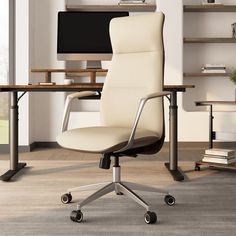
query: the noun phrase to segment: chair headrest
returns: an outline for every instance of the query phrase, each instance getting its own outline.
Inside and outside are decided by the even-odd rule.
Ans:
[[[163,50],[162,34],[163,28],[164,18],[164,14],[161,12],[156,12],[154,13],[149,13],[142,15],[137,15],[125,17],[115,18],[111,20],[110,27],[110,34],[113,51],[113,53],[129,53],[159,51]]]

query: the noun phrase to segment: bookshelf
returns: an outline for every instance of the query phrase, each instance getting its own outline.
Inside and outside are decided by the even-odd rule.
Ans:
[[[183,76],[185,78],[196,78],[201,77],[199,78],[210,77],[224,77],[228,78],[229,77],[229,73],[184,73]]]
[[[236,5],[185,5],[184,8],[184,12],[236,12]]]
[[[119,11],[140,12],[154,12],[156,9],[156,1],[154,0],[146,0],[145,3],[141,4],[142,3],[134,4],[125,4],[119,5],[119,0],[111,1],[107,1],[103,0],[97,1],[94,0],[89,2],[83,3],[83,1],[75,0],[67,0],[66,5],[66,9],[69,11]]]
[[[183,50],[183,83],[188,83],[190,82],[196,86],[196,91],[191,97],[187,94],[184,95],[183,106],[188,111],[207,111],[206,107],[195,107],[195,100],[213,99],[220,100],[230,100],[235,97],[235,90],[229,78],[229,73],[205,73],[201,73],[201,68],[206,64],[225,64],[227,68],[227,72],[229,72],[236,67],[234,56],[234,52],[236,48],[236,38],[231,37],[232,35],[231,25],[235,20],[236,5],[220,5],[216,4],[208,5],[203,5],[189,4],[186,0],[183,6],[184,17],[183,25],[184,23]],[[223,93],[218,89],[224,87],[227,92]],[[223,107],[216,107],[220,111]],[[228,111],[232,111],[230,107]]]
[[[221,37],[217,37],[215,38],[184,38],[184,43],[236,43],[236,38],[231,38]]]

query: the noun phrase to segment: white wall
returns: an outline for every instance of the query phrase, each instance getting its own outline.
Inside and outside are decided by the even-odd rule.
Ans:
[[[58,11],[63,11],[65,8],[65,0],[30,0],[31,13],[30,16],[30,39],[31,43],[30,47],[31,49],[31,68],[64,68],[64,62],[57,61],[57,15]],[[31,123],[31,142],[38,141],[54,141],[59,132],[61,124],[61,120],[64,102],[64,93],[36,93],[32,94],[31,105],[30,109],[32,114]],[[30,79],[31,79],[31,83],[36,84],[40,81],[44,80],[44,74],[31,74]],[[62,82],[63,78],[59,73],[56,77],[56,82]]]
[[[65,64],[56,60],[56,40],[57,18],[57,12],[64,9],[64,0],[30,0],[30,68],[63,68]],[[166,58],[165,81],[166,84],[183,84],[183,67],[182,63],[183,53],[183,46],[182,41],[183,37],[182,28],[183,30],[182,0],[157,0],[158,9],[164,12],[166,16],[165,29],[165,40]],[[33,95],[30,99],[30,141],[55,141],[56,136],[60,133],[61,123],[61,118],[65,97],[64,93],[39,93]],[[188,112],[183,109],[183,94],[178,94],[179,106],[179,141],[208,141],[208,113],[204,112]],[[72,113],[70,127],[92,125],[97,125],[99,122],[99,112],[88,112],[86,113]],[[216,128],[224,128],[230,130],[235,119],[230,119],[231,114],[221,115],[223,114],[216,114]],[[166,114],[167,140],[168,142],[168,104],[166,101]],[[28,117],[20,124],[27,129]],[[39,76],[31,75],[30,80],[35,83]],[[195,90],[189,89],[186,94],[191,95]],[[22,140],[27,140],[27,137],[20,136]],[[27,116],[27,112],[22,111],[21,114]],[[24,101],[24,107],[27,107],[27,101]],[[55,76],[61,81],[63,77]],[[19,78],[27,78],[25,73],[23,77]],[[229,122],[225,122],[225,119],[229,119]]]
[[[29,72],[29,27],[28,22],[29,24],[29,0],[22,0],[20,1],[16,1],[16,59],[15,57],[16,63],[15,80],[16,84],[28,84]],[[29,129],[29,122],[30,118],[29,111],[29,96],[27,93],[21,100],[19,104],[19,145],[27,145],[30,143],[29,136],[30,138]]]

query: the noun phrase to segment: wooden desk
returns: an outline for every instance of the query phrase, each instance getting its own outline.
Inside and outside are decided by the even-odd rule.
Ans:
[[[103,87],[103,83],[77,83],[79,84],[65,85],[0,85],[0,92],[11,92],[15,91],[20,92],[41,92],[60,91],[74,91],[93,90],[99,90],[101,91]],[[164,89],[162,90],[169,91],[185,92],[187,88],[193,88],[196,86],[192,85],[164,85]]]
[[[0,85],[0,92],[10,92],[11,96],[10,103],[11,101],[10,108],[10,169],[4,174],[0,178],[0,179],[4,181],[8,181],[17,173],[26,166],[26,163],[19,163],[18,142],[18,104],[20,99],[25,93],[30,92],[64,92],[73,91],[75,92],[88,90],[101,92],[102,90],[103,84],[87,83],[80,83],[82,84],[64,85],[52,85],[48,86],[30,85]],[[165,85],[164,88],[165,91],[170,91],[171,93],[169,100],[170,100],[170,104],[169,108],[170,112],[169,132],[170,138],[170,145],[169,162],[164,164],[172,175],[175,180],[180,181],[184,180],[184,177],[178,167],[178,136],[177,134],[178,130],[177,125],[178,115],[177,96],[177,92],[185,92],[187,88],[194,88],[194,85]],[[18,92],[23,92],[23,93],[18,99]]]

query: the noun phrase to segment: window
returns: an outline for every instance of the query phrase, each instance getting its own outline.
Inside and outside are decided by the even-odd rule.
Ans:
[[[7,0],[1,0],[0,3],[0,84],[8,84],[9,82],[9,1]],[[8,127],[9,123],[8,100],[8,94],[6,93],[0,93],[0,144],[8,144]]]

